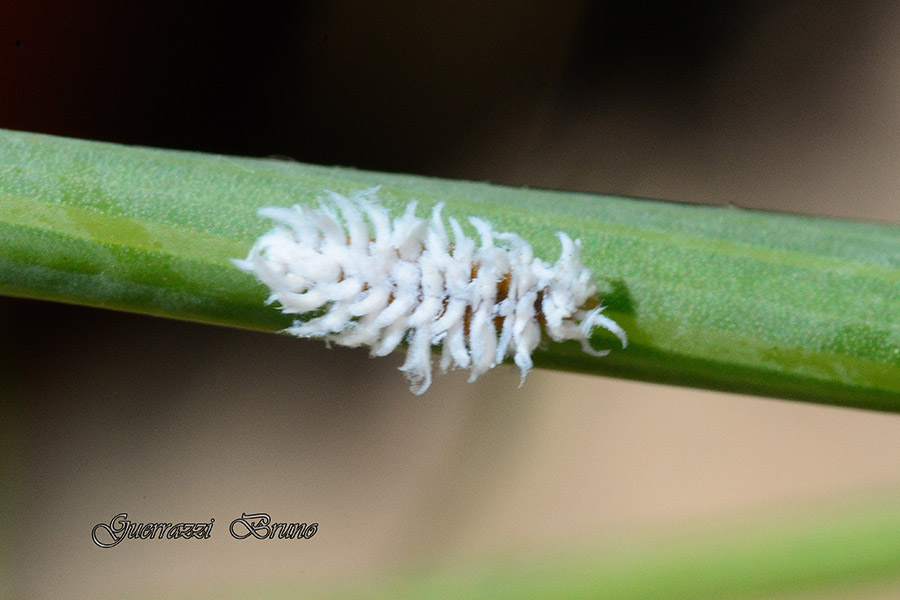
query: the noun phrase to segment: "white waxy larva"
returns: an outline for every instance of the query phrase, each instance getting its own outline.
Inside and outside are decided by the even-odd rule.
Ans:
[[[410,380],[413,393],[421,394],[430,386],[432,374],[431,348],[442,347],[441,369],[468,368],[471,382],[510,355],[521,371],[523,382],[532,365],[531,354],[540,342],[542,329],[555,341],[578,339],[586,353],[601,357],[610,351],[593,349],[589,343],[592,330],[598,326],[612,332],[626,347],[626,334],[618,324],[601,313],[603,306],[588,310],[584,305],[597,293],[593,277],[580,260],[581,243],[560,231],[561,255],[554,265],[534,257],[530,244],[515,233],[496,232],[486,220],[470,217],[481,244],[468,237],[455,219],[449,218],[451,238],[441,214],[442,204],[435,206],[429,220],[415,216],[416,203],[411,201],[403,215],[395,219],[378,203],[377,188],[357,192],[348,198],[330,191],[317,207],[263,208],[258,213],[277,222],[278,226],[255,241],[246,259],[232,261],[241,269],[253,274],[272,290],[268,302],[279,302],[284,313],[316,316],[295,322],[286,331],[300,337],[319,338],[346,346],[369,346],[373,356],[387,355],[405,341],[409,347],[402,369]]]

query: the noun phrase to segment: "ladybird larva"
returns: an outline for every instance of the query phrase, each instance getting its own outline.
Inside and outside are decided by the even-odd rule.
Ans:
[[[441,214],[442,204],[434,206],[429,221],[415,216],[416,202],[409,202],[403,215],[392,220],[387,210],[378,203],[376,187],[346,197],[330,191],[316,209],[297,205],[291,208],[265,207],[258,213],[279,223],[255,242],[246,259],[232,261],[241,269],[253,274],[272,290],[268,302],[279,302],[284,313],[314,316],[296,321],[286,331],[299,337],[319,338],[345,346],[369,346],[374,357],[388,354],[405,341],[408,346],[406,360],[400,368],[408,376],[413,393],[422,394],[430,387],[432,375],[431,347],[441,346],[441,369],[470,368],[470,382],[511,355],[521,372],[523,382],[532,364],[531,354],[540,342],[542,328],[554,341],[579,340],[585,352],[601,357],[610,351],[595,351],[588,342],[595,326],[607,329],[627,345],[626,333],[616,322],[600,313],[604,307],[584,308],[597,291],[591,272],[580,261],[581,242],[558,232],[562,250],[557,262],[551,265],[534,256],[531,244],[515,233],[494,231],[490,223],[475,217],[468,218],[480,238],[480,245],[466,235],[456,218],[448,218],[452,240]]]

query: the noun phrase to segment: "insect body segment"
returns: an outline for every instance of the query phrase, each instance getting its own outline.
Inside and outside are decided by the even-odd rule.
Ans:
[[[387,210],[378,203],[376,187],[347,197],[331,192],[317,207],[262,208],[259,215],[275,220],[279,226],[257,239],[246,259],[233,261],[240,268],[253,274],[272,290],[268,302],[278,302],[285,313],[316,316],[295,322],[287,331],[295,336],[320,338],[346,346],[369,346],[374,357],[388,354],[404,341],[409,345],[402,369],[410,380],[413,393],[421,394],[430,387],[432,375],[431,347],[441,346],[441,370],[468,368],[471,382],[510,355],[522,372],[522,381],[532,366],[531,354],[540,342],[542,326],[553,340],[579,339],[586,353],[601,356],[609,352],[593,350],[588,342],[594,327],[606,328],[627,345],[626,333],[598,307],[588,311],[584,306],[597,290],[590,272],[580,261],[580,241],[558,233],[562,249],[559,259],[552,265],[534,257],[530,244],[515,233],[495,232],[489,222],[473,217],[469,219],[480,239],[480,245],[466,235],[458,221],[449,217],[449,232],[441,214],[442,204],[434,207],[428,220],[416,216],[416,203],[411,201],[403,215],[392,220]]]

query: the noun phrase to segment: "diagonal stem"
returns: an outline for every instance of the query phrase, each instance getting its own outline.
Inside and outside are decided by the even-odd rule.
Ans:
[[[888,411],[900,411],[900,230],[898,226],[748,211],[733,207],[707,207],[578,193],[524,189],[291,163],[122,146],[0,130],[0,293],[104,307],[249,328],[276,330],[289,326],[292,319],[263,304],[268,292],[250,276],[234,268],[229,259],[245,256],[250,245],[270,224],[256,215],[258,207],[311,203],[327,189],[344,194],[379,185],[385,206],[396,216],[411,199],[419,199],[422,212],[443,201],[445,214],[463,221],[472,216],[491,222],[498,230],[518,232],[533,245],[536,255],[549,260],[557,254],[559,230],[583,241],[583,260],[600,282],[607,315],[626,330],[630,346],[600,359],[583,353],[577,342],[546,343],[535,355],[535,366]],[[595,348],[615,347],[615,336],[598,330],[591,341]]]

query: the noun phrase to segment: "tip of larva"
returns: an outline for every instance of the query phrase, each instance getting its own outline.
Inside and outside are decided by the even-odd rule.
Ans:
[[[231,258],[228,260],[235,266],[239,269],[246,272],[254,272],[254,268],[250,260],[245,259]]]

